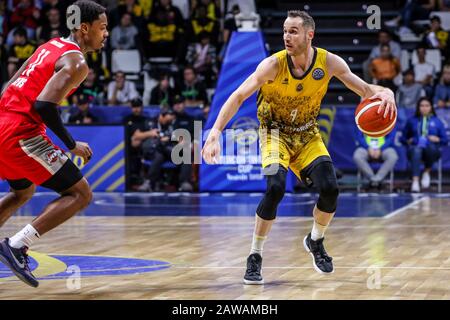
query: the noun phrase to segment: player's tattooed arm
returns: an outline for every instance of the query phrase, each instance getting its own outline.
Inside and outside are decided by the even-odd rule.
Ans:
[[[8,82],[4,87],[4,88],[1,93],[2,96],[4,92],[8,87],[9,85],[15,81],[16,81],[26,68],[30,59],[29,57],[22,65],[19,69]]]
[[[378,114],[384,111],[384,117],[386,117],[389,113],[392,120],[396,111],[395,96],[393,92],[388,88],[383,87],[367,83],[352,72],[347,63],[339,56],[328,52],[327,57],[327,66],[330,76],[331,77],[335,76],[348,88],[360,96],[364,99],[368,98],[373,99],[380,98],[382,101],[378,110]]]

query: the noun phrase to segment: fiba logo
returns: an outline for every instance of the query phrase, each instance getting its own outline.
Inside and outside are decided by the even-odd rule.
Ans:
[[[317,69],[314,69],[312,75],[313,79],[318,80],[322,79],[323,78],[325,74],[323,69],[319,68],[315,68]]]
[[[234,140],[240,145],[247,146],[257,142],[258,138],[258,129],[259,125],[258,125],[257,121],[252,118],[248,117],[241,117],[232,124],[232,128],[234,132]]]

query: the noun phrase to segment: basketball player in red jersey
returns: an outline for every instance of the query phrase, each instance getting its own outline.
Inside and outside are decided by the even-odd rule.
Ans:
[[[92,155],[92,151],[88,144],[75,141],[65,128],[58,113],[57,106],[64,98],[72,93],[85,80],[89,69],[83,54],[102,49],[108,35],[106,9],[93,1],[81,0],[74,3],[74,8],[80,10],[68,10],[68,18],[76,22],[69,38],[55,38],[39,47],[12,78],[2,93],[0,103],[0,177],[7,180],[10,186],[10,192],[0,199],[0,226],[4,224],[14,212],[31,198],[37,184],[60,193],[60,197],[48,204],[39,216],[15,235],[0,242],[0,261],[10,268],[20,279],[29,285],[35,287],[39,284],[29,268],[27,252],[28,248],[46,233],[66,221],[88,205],[93,197],[87,181],[79,170],[60,148],[53,144],[46,135],[46,127],[50,128],[61,140],[72,154],[82,157],[85,163],[89,161]],[[73,19],[73,12],[81,19]]]

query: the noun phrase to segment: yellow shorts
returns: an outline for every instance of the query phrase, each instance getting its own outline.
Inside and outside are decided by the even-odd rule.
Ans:
[[[313,163],[317,159],[321,157],[327,161],[331,161],[329,154],[321,137],[320,133],[316,133],[307,143],[303,144],[293,135],[284,134],[280,132],[279,135],[273,134],[268,134],[260,130],[260,144],[262,159],[262,167],[265,168],[271,164],[278,163],[287,169],[291,169],[300,180],[301,178],[301,172]]]

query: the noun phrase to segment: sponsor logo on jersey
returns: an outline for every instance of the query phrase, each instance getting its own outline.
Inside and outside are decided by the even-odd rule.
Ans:
[[[319,68],[315,68],[312,73],[312,75],[313,79],[317,80],[321,80],[324,77],[325,73],[323,69]]]

